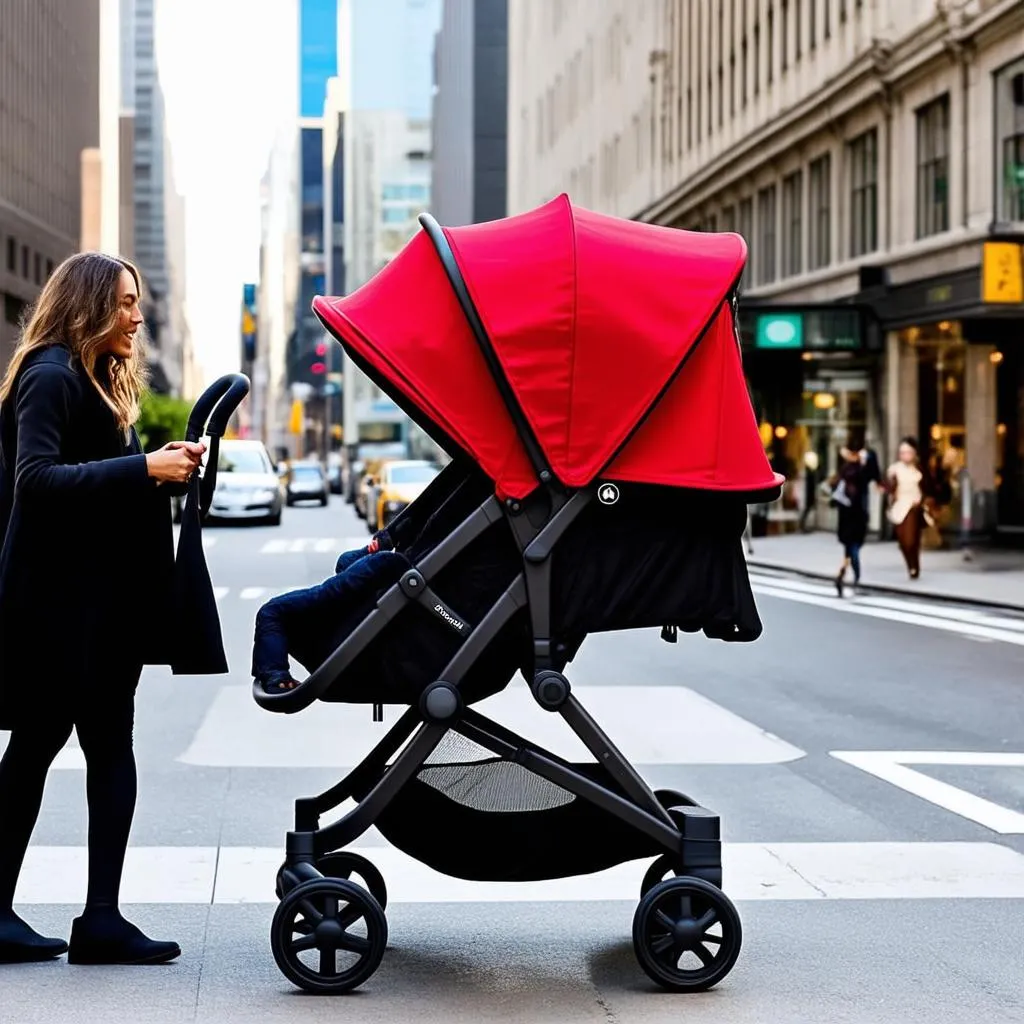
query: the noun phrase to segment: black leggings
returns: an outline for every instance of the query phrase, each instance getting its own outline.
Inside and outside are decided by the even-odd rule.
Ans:
[[[88,843],[89,861],[87,906],[117,906],[123,866],[137,796],[137,776],[133,749],[134,697],[141,669],[134,667],[103,674],[84,692],[95,702],[77,709],[51,714],[44,720],[28,720],[15,728],[0,764],[0,913],[10,911],[26,850],[39,813],[46,777],[52,762],[76,728],[86,764],[86,784],[89,815]]]

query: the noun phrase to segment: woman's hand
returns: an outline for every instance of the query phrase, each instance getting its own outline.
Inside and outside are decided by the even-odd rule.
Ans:
[[[199,465],[206,448],[205,444],[183,441],[175,441],[169,443],[159,450],[146,455],[147,470],[150,477],[159,482],[184,483],[189,480]]]

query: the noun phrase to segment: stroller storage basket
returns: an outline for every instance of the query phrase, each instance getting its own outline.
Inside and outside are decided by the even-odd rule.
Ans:
[[[414,858],[446,875],[476,881],[528,881],[567,877],[599,871],[624,862],[665,852],[655,841],[586,800],[533,773],[521,765],[497,756],[477,757],[488,752],[451,732],[432,758],[394,798],[375,824],[389,842]],[[609,784],[607,773],[596,763],[570,764],[574,771],[624,796]],[[468,752],[473,760],[449,759]]]

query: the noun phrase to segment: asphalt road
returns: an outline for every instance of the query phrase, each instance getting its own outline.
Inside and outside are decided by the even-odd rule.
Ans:
[[[354,996],[327,998],[302,995],[278,972],[268,947],[275,875],[296,796],[311,795],[335,781],[382,735],[368,708],[316,705],[296,717],[269,716],[251,702],[248,674],[253,615],[269,594],[324,578],[347,539],[367,536],[350,509],[334,497],[329,508],[287,508],[281,528],[209,528],[208,551],[232,667],[230,677],[173,679],[166,670],[148,670],[140,692],[137,731],[141,794],[124,888],[126,912],[152,933],[181,941],[183,958],[160,968],[85,968],[64,963],[0,968],[0,1023],[79,1022],[437,1022],[772,1024],[1019,1023],[1024,1016],[1024,621],[909,601],[837,600],[823,587],[760,575],[755,579],[766,635],[753,646],[725,645],[695,636],[667,646],[656,632],[591,638],[570,670],[576,692],[652,783],[687,791],[723,816],[726,886],[743,918],[744,947],[734,971],[709,994],[673,995],[656,990],[634,960],[629,933],[644,861],[588,878],[519,887],[456,882],[422,869],[372,832],[359,841],[388,879],[390,944],[379,972]],[[84,894],[85,807],[80,754],[72,742],[54,769],[19,894],[23,915],[46,932],[65,934]],[[538,739],[572,750],[559,719],[537,712],[519,679],[492,703],[493,717]]]

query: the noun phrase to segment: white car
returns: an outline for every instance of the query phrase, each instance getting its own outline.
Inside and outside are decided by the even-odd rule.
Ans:
[[[263,443],[255,440],[228,439],[221,440],[216,483],[208,518],[262,520],[272,525],[280,525],[284,500],[280,480]]]

